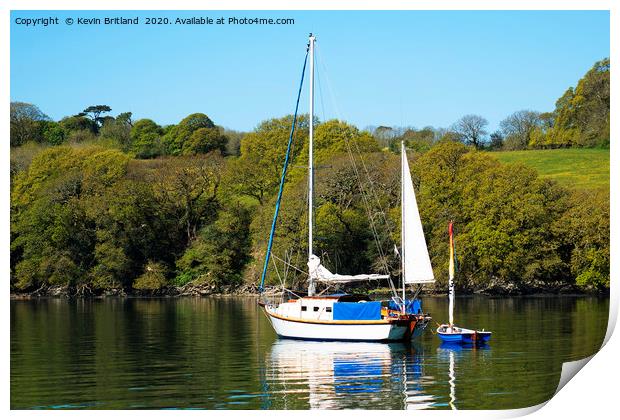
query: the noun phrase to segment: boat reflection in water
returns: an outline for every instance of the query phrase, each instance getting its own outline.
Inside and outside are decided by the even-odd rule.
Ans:
[[[484,355],[491,347],[487,344],[466,344],[443,342],[438,348],[438,360],[448,361],[448,369],[447,376],[449,388],[449,400],[447,405],[453,410],[458,410],[456,402],[457,402],[456,390],[457,360],[462,358],[466,353],[472,356],[476,353]]]
[[[305,341],[281,339],[274,343],[266,362],[265,378],[272,408],[286,409],[295,408],[328,409],[353,408],[393,408],[399,399],[404,408],[430,408],[433,404],[434,398],[424,393],[423,387],[425,379],[422,370],[421,357],[411,345],[396,343]],[[308,403],[300,405],[300,401]]]

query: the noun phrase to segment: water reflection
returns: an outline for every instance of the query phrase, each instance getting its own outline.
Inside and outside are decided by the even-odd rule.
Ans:
[[[215,298],[71,300],[49,299],[11,302],[11,408],[86,408],[109,409],[146,408],[271,409],[342,408],[397,409],[409,408],[458,409],[518,408],[539,404],[552,396],[557,386],[562,362],[583,358],[598,350],[604,336],[608,317],[609,299],[562,297],[493,299],[475,297],[461,299],[456,314],[464,323],[492,329],[496,336],[490,346],[479,348],[440,345],[440,340],[429,331],[412,345],[394,344],[309,342],[278,339],[253,298]],[[446,299],[426,297],[424,306],[432,313],[446,313]]]
[[[454,352],[450,350],[450,367],[449,374],[450,394],[449,392],[450,400],[449,404],[453,411],[457,409],[455,405],[456,399],[455,389],[456,385],[456,379],[454,365]]]
[[[453,410],[458,410],[456,393],[457,389],[457,359],[459,363],[473,363],[477,357],[484,358],[489,357],[491,348],[489,344],[476,345],[472,344],[446,343],[443,341],[437,349],[438,357],[438,361],[448,361],[447,380],[449,387],[448,397],[449,395],[448,407]]]
[[[387,399],[400,400],[402,405],[407,408],[430,408],[434,402],[434,397],[425,393],[423,383],[430,378],[425,378],[422,365],[422,356],[414,347],[400,343],[389,343],[320,342],[281,339],[274,342],[266,362],[267,369],[265,379],[274,399],[281,400],[285,409],[288,397],[297,401],[303,395],[311,409],[363,408],[374,408],[379,401],[383,406]]]
[[[404,409],[425,409],[432,408],[437,402],[438,398],[429,391],[429,385],[435,381],[434,377],[426,371],[425,366],[423,348],[416,342],[412,342],[408,347],[401,364],[403,368],[402,378],[404,399]]]

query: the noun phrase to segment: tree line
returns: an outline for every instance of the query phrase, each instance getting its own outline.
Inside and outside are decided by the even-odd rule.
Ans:
[[[11,112],[11,290],[27,292],[60,286],[77,293],[102,293],[112,291],[153,291],[190,284],[205,284],[219,288],[257,282],[265,252],[292,116],[268,119],[246,134],[224,129],[202,113],[191,114],[177,124],[163,127],[148,119],[134,121],[128,111],[112,117],[110,106],[96,105],[54,123],[34,105],[13,102]],[[574,191],[539,177],[535,171],[522,165],[503,164],[447,129],[440,138],[432,129],[414,131],[415,139],[406,138],[426,238],[440,289],[447,279],[446,222],[454,219],[460,263],[459,286],[465,290],[515,291],[575,289],[604,290],[609,287],[609,191]],[[391,275],[398,276],[398,261],[391,251],[400,241],[400,172],[396,144],[399,136],[385,137],[378,128],[372,132],[336,120],[315,121],[316,195],[314,245],[325,263],[333,272],[350,273],[376,271],[388,266]],[[307,246],[307,199],[308,115],[299,116],[273,253],[277,256],[267,281],[275,285],[285,277],[289,286],[304,283]],[[579,117],[572,133],[594,133],[596,117]]]
[[[113,110],[107,105],[92,105],[75,115],[63,118],[59,121],[53,121],[35,105],[21,102],[12,102],[10,108],[10,143],[13,148],[30,142],[42,145],[81,144],[97,141],[100,144],[104,142],[138,158],[146,159],[161,156],[171,156],[203,154],[218,150],[225,154],[238,154],[239,142],[242,133],[215,125],[209,117],[202,113],[195,113],[187,116],[177,124],[161,126],[150,119],[142,119],[133,121],[131,112],[121,112],[117,116],[105,115]]]
[[[473,146],[478,149],[499,150],[548,149],[575,147],[597,147],[608,148],[610,143],[610,59],[606,58],[595,63],[591,69],[580,79],[575,87],[571,87],[557,100],[553,111],[541,112],[526,109],[517,111],[508,116],[500,122],[500,129],[490,133],[486,130],[489,124],[487,119],[480,115],[470,114],[464,116],[448,128],[439,128],[427,127],[420,129],[412,127],[392,127],[382,126],[369,128],[384,147],[396,149],[402,140],[406,141],[410,147],[420,150],[426,150],[437,141],[449,139]]]

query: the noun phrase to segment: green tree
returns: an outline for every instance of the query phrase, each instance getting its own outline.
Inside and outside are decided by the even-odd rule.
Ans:
[[[177,125],[170,127],[164,136],[163,140],[169,154],[176,155],[182,154],[184,149],[184,145],[190,138],[194,132],[202,128],[214,128],[215,126],[212,120],[207,115],[200,113],[195,113],[186,117]]]
[[[596,63],[577,84],[576,88],[569,88],[556,103],[556,108],[554,112],[554,127],[547,132],[548,139],[546,143],[556,147],[566,147],[575,146],[582,147],[601,146],[608,147],[610,138],[610,62],[607,58]]]
[[[98,128],[102,126],[106,117],[101,117],[101,114],[110,112],[112,109],[107,105],[93,105],[88,107],[82,111],[82,115],[89,115],[91,119],[94,123],[96,128]]]
[[[411,128],[406,130],[402,135],[393,138],[389,149],[396,153],[400,153],[400,149],[401,141],[404,141],[407,148],[420,152],[428,151],[436,141],[437,134],[432,127],[426,127],[420,130]]]
[[[227,137],[223,134],[219,128],[215,127],[211,128],[200,128],[194,131],[188,139],[184,142],[182,150],[183,155],[205,154],[216,150],[222,153],[226,150]]]
[[[379,146],[375,138],[367,131],[361,131],[354,126],[338,120],[329,120],[316,126],[314,134],[314,145],[316,156],[315,158],[317,162],[324,160],[338,153],[347,153],[350,148],[354,152],[364,153],[380,151]],[[307,151],[303,154],[307,157]]]
[[[160,289],[167,284],[166,275],[166,270],[165,265],[152,261],[148,261],[145,265],[143,274],[136,279],[133,284],[134,289],[152,292]]]
[[[217,220],[201,229],[196,239],[192,242],[183,255],[177,262],[179,273],[177,277],[177,283],[184,284],[191,281],[215,285],[230,284],[234,285],[241,282],[243,270],[250,257],[250,247],[251,243],[249,229],[251,217],[247,209],[238,204],[229,204],[219,212]]]
[[[48,284],[78,285],[94,247],[94,233],[80,201],[82,194],[82,183],[81,170],[85,151],[76,152],[66,147],[45,149],[34,158],[28,170],[17,175],[13,185],[11,197],[11,262],[17,286],[22,289],[28,289]]]
[[[80,263],[88,256],[94,244],[94,236],[87,221],[84,217],[84,212],[75,199],[71,199],[64,203],[60,202],[53,196],[39,199],[12,221],[11,264],[13,268],[14,284],[21,290],[32,290],[46,284],[51,285],[76,285],[83,278],[84,270]]]
[[[98,130],[98,128],[92,120],[82,115],[75,115],[77,116],[65,117],[59,123],[66,135],[65,137],[67,143],[76,144],[90,142],[95,140],[95,136]]]
[[[154,158],[162,154],[163,152],[162,138],[163,132],[162,128],[153,121],[149,119],[142,119],[135,122],[132,127],[130,133],[131,151],[135,153],[137,158],[144,159]]]
[[[443,280],[447,277],[445,260],[447,253],[446,226],[449,220],[454,220],[457,231],[457,244],[461,261],[460,269],[465,288],[486,288],[494,280],[519,286],[532,287],[539,282],[552,282],[563,278],[567,269],[566,261],[562,259],[557,238],[552,233],[551,224],[561,216],[563,209],[561,203],[566,191],[551,182],[538,178],[534,170],[518,165],[503,165],[483,154],[470,151],[467,147],[450,142],[441,142],[429,152],[421,156],[413,166],[415,182],[419,183],[418,194],[419,205],[434,267],[439,267],[436,274]]]
[[[60,122],[61,127],[68,133],[78,131],[87,131],[95,134],[97,130],[92,120],[83,116],[79,116],[64,117]]]
[[[252,132],[245,135],[241,141],[240,152],[241,156],[232,163],[229,171],[227,171],[226,183],[234,193],[255,198],[262,205],[268,197],[276,192],[280,181],[287,145],[292,123],[293,116],[287,116],[282,118],[273,119],[264,121]],[[308,127],[307,116],[298,116],[290,165],[295,165],[307,139]]]
[[[43,138],[42,128],[42,123],[50,120],[48,116],[43,113],[36,105],[22,102],[11,102],[10,107],[10,145],[13,147],[21,145],[29,141],[42,142]]]
[[[150,175],[158,200],[172,216],[179,229],[185,232],[185,244],[190,243],[195,237],[201,227],[212,222],[219,205],[218,194],[224,169],[224,161],[220,153],[211,153],[211,154],[188,157],[175,157],[160,162],[156,172]]]
[[[576,191],[570,195],[566,211],[563,215],[554,222],[553,227],[561,243],[565,258],[570,261],[570,268],[572,276],[578,285],[591,290],[609,289],[610,283],[610,199],[607,191]]]
[[[44,142],[50,145],[59,145],[65,142],[67,134],[63,128],[58,122],[50,121],[46,121],[43,125],[42,133]]]
[[[130,150],[131,144],[131,135],[130,135],[132,127],[131,113],[129,112],[119,114],[116,118],[109,117],[103,120],[99,135],[100,138],[110,140],[116,144],[117,144],[120,149],[126,152]]]

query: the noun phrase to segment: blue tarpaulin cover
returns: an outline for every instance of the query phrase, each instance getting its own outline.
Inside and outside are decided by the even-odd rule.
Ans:
[[[415,299],[417,300],[406,300],[405,303],[406,313],[409,314],[417,314],[422,312],[421,304],[420,300]],[[401,310],[401,306],[397,304],[393,301],[390,301],[388,304],[389,309],[397,310],[399,311]]]
[[[335,302],[333,305],[333,320],[381,320],[381,302],[372,302],[357,302],[353,303],[347,302]]]

